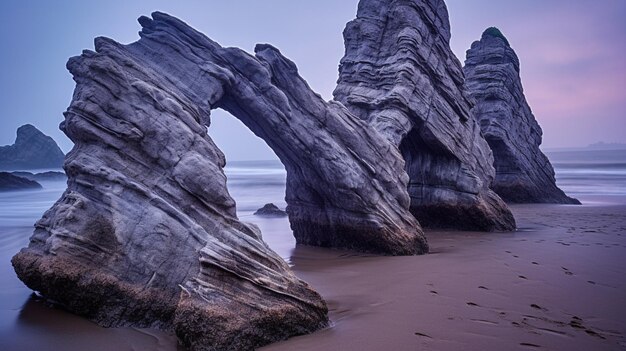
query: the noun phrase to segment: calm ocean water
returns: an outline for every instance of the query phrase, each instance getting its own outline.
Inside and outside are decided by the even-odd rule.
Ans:
[[[554,167],[558,184],[568,195],[579,198],[584,203],[586,198],[601,196],[613,197],[617,199],[626,195],[626,150],[590,150],[586,151],[568,151],[546,152]]]
[[[106,332],[77,317],[59,311],[42,313],[41,309],[47,308],[31,296],[32,292],[17,279],[10,263],[10,258],[22,247],[26,246],[34,223],[61,195],[65,188],[65,182],[42,182],[43,190],[11,192],[0,192],[0,350],[11,350],[18,346],[22,349],[39,349],[45,344],[69,345],[66,336],[78,327],[82,332],[72,336],[85,339],[98,338],[121,340],[127,339],[128,333],[140,333],[142,337],[151,338],[137,331],[111,330]],[[226,169],[229,191],[237,203],[237,211],[241,220],[255,223],[261,228],[264,239],[276,252],[289,262],[295,243],[286,218],[265,219],[253,215],[254,211],[265,204],[271,202],[284,209],[286,205],[284,198],[286,173],[280,161],[234,161],[228,163]],[[621,203],[626,197],[626,150],[613,151],[586,151],[582,152],[564,151],[547,153],[555,168],[558,184],[568,195],[578,198],[585,204],[591,204],[599,198]],[[32,332],[37,332],[37,338],[32,338]],[[56,323],[60,319],[64,319],[64,323]],[[42,316],[47,316],[47,320],[42,320]],[[33,347],[20,347],[26,345]]]

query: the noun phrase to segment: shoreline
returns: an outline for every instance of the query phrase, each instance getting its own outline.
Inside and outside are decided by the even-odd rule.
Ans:
[[[427,233],[432,250],[429,255],[413,257],[381,257],[322,252],[309,248],[296,248],[294,271],[311,284],[324,296],[329,304],[332,327],[312,335],[298,337],[268,346],[261,350],[316,350],[320,349],[371,350],[391,349],[398,350],[521,350],[538,349],[561,350],[611,350],[626,346],[626,301],[625,259],[626,247],[626,205],[512,205],[520,230],[510,233],[453,232],[431,231]]]
[[[505,349],[534,350],[569,350],[578,349],[611,350],[626,346],[626,272],[626,206],[620,197],[586,197],[583,205],[511,205],[520,229],[516,232],[496,233],[427,231],[432,253],[421,256],[387,257],[309,247],[292,248],[288,260],[295,273],[320,293],[328,303],[332,326],[323,330],[266,346],[261,350],[318,350],[322,349],[365,350],[395,349],[466,350]],[[7,350],[39,349],[44,350],[79,350],[134,349],[181,350],[173,336],[159,331],[130,328],[102,328],[82,318],[53,307],[44,301],[31,296],[24,301],[24,286],[15,278],[10,264],[3,267],[4,274],[12,274],[15,281],[3,293],[4,323],[8,324],[0,335],[0,348]],[[283,257],[288,247],[284,242],[293,239],[286,224],[273,219],[261,225],[265,240],[270,243],[283,243],[277,250]],[[13,321],[8,310],[15,313]]]

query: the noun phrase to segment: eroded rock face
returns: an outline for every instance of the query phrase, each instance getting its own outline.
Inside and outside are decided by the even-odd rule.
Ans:
[[[308,87],[307,83],[299,75],[295,64],[283,56],[278,50],[267,44],[257,45],[254,56],[236,48],[224,48],[174,18],[156,13],[152,19],[142,18],[141,40],[126,48],[149,66],[177,83],[177,88],[196,103],[207,124],[211,108],[223,108],[239,119],[270,146],[285,166],[287,173],[286,198],[288,215],[297,242],[301,244],[340,248],[391,255],[425,253],[428,247],[419,224],[409,212],[409,198],[406,191],[407,179],[403,171],[403,162],[399,151],[366,123],[353,115],[341,103],[326,102]]]
[[[12,261],[19,278],[30,287],[74,312],[105,326],[140,326],[174,330],[183,344],[195,350],[249,350],[276,340],[314,331],[327,325],[327,307],[319,295],[292,273],[287,264],[262,241],[258,227],[237,220],[234,200],[229,195],[223,170],[225,158],[208,135],[203,123],[208,116],[207,103],[224,93],[223,82],[210,74],[222,74],[226,80],[230,73],[208,61],[201,68],[207,86],[185,86],[193,82],[167,68],[172,61],[164,60],[160,66],[145,58],[171,54],[171,46],[180,44],[171,37],[152,52],[146,39],[127,47],[105,39],[96,39],[96,52],[89,51],[70,59],[67,65],[77,84],[61,128],[76,145],[67,156],[64,167],[68,177],[68,188],[54,206],[37,222],[28,247],[20,251]],[[155,13],[155,21],[141,20],[155,29],[143,34],[164,37],[170,30],[186,40],[184,54],[193,57],[198,44],[186,35],[196,35],[181,22]]]
[[[52,138],[44,134],[35,127],[29,124],[18,127],[16,140],[13,145],[5,146],[0,147],[0,169],[7,170],[47,168],[62,168],[65,155]]]
[[[346,51],[339,68],[339,81],[333,96],[363,121],[371,126],[402,153],[409,178],[408,191],[411,198],[411,211],[423,226],[481,230],[510,230],[515,228],[514,219],[504,202],[489,189],[494,177],[493,159],[489,146],[482,136],[479,126],[470,114],[472,104],[464,90],[464,80],[461,65],[449,48],[450,32],[447,10],[442,0],[360,0],[356,19],[348,23],[344,31]]]
[[[548,159],[539,149],[542,139],[542,131],[533,114],[525,98],[520,77],[520,64],[516,54],[500,31],[494,27],[486,29],[480,40],[473,43],[468,51],[464,69],[468,91],[476,102],[473,112],[494,155],[494,163],[496,174],[492,189],[508,202],[521,203],[581,203],[577,200],[569,197],[555,185],[554,171]]]

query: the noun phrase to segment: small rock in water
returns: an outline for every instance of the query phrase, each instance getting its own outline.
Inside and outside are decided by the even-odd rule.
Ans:
[[[261,208],[254,212],[254,215],[260,216],[273,217],[283,217],[287,216],[287,213],[283,210],[282,210],[272,203],[267,203],[269,204],[266,204]]]

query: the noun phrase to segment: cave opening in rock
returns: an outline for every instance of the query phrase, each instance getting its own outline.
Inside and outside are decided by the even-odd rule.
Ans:
[[[515,174],[521,172],[520,167],[515,163],[516,157],[509,148],[503,140],[499,138],[491,137],[487,136],[486,139],[492,151],[494,158],[494,166],[498,175]]]
[[[403,139],[400,145],[400,150],[405,162],[405,169],[409,177],[408,190],[411,200],[410,210],[423,227],[448,228],[454,227],[454,217],[449,211],[455,204],[445,202],[458,196],[457,184],[459,173],[461,169],[461,163],[441,145],[438,139],[427,134],[427,129],[422,128],[418,125],[411,129]]]
[[[245,125],[238,119],[223,109],[213,109],[211,113],[211,123],[209,129],[209,135],[225,155],[226,159],[226,166],[224,170],[226,174],[228,191],[236,202],[237,214],[242,221],[254,223],[261,229],[264,241],[284,259],[289,260],[295,241],[287,217],[274,218],[256,217],[253,213],[267,203],[272,203],[284,210],[286,206],[285,198],[286,178],[285,167],[264,140],[258,137]]]
[[[500,138],[489,136],[485,137],[493,153],[494,159],[494,167],[496,171],[496,176],[492,185],[492,189],[501,197],[507,201],[515,203],[520,203],[527,202],[529,197],[538,199],[546,195],[529,190],[533,187],[527,182],[520,181],[524,178],[524,173],[517,162],[518,156],[514,154],[509,146]]]

